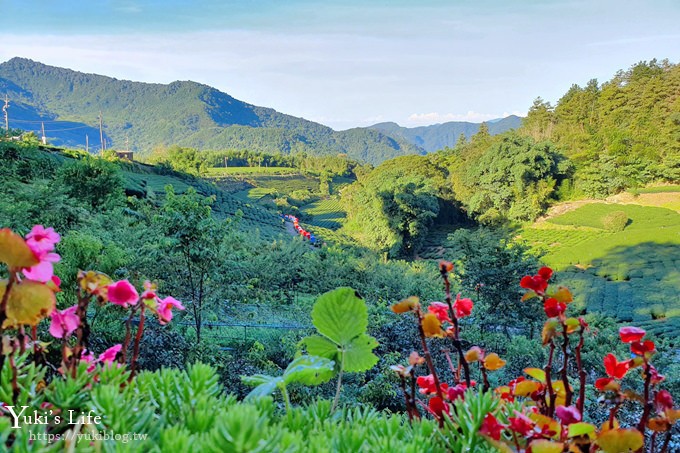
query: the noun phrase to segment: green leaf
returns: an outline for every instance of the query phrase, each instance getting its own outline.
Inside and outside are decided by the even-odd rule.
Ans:
[[[353,339],[366,331],[368,324],[368,318],[367,307],[356,291],[346,286],[326,293],[319,297],[312,311],[312,320],[319,333],[341,346],[347,346]]]
[[[259,374],[251,376],[241,376],[241,379],[244,384],[252,386],[257,386],[246,396],[245,400],[271,395],[278,387],[279,385],[284,384],[284,379],[281,377],[275,377]]]
[[[326,358],[313,356],[302,356],[297,358],[288,365],[283,375],[283,379],[286,385],[294,382],[306,385],[317,385],[329,381],[335,373],[334,367],[335,362]]]
[[[568,438],[576,437],[584,435],[588,435],[589,436],[595,433],[596,427],[590,423],[583,422],[573,423],[569,425],[568,430]]]
[[[300,342],[300,344],[304,345],[309,355],[323,357],[328,359],[337,361],[339,356],[340,349],[339,346],[326,338],[317,335],[313,335],[303,338]]]
[[[377,340],[371,336],[363,334],[351,341],[345,350],[344,365],[344,370],[348,372],[359,372],[368,370],[374,366],[378,361],[378,357],[372,353],[373,349],[378,346]]]
[[[527,368],[523,370],[525,371],[524,372],[531,377],[532,377],[541,382],[545,383],[546,381],[546,374],[544,370],[537,368]]]

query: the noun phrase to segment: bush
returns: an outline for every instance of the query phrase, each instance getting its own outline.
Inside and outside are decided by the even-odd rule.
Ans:
[[[620,232],[624,230],[627,225],[629,221],[627,214],[623,211],[615,211],[605,215],[602,219],[602,224],[605,230],[612,232]]]

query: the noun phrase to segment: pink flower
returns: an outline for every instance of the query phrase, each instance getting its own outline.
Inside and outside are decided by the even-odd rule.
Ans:
[[[157,311],[158,311],[159,319],[160,324],[164,325],[171,321],[173,316],[171,309],[175,308],[179,310],[185,310],[185,307],[177,300],[170,296],[169,296],[164,299],[160,300]]]
[[[41,252],[50,252],[54,250],[55,246],[60,240],[60,235],[52,228],[45,228],[41,225],[35,225],[32,229],[26,236],[26,242],[30,249],[38,256]]]
[[[54,270],[53,263],[60,262],[60,257],[58,254],[45,251],[41,251],[40,254],[36,253],[33,249],[35,255],[40,261],[38,264],[29,268],[23,269],[23,275],[30,280],[43,283],[49,282],[52,278],[54,274]]]
[[[97,360],[98,362],[107,363],[111,363],[115,361],[117,354],[121,351],[122,347],[121,343],[114,346],[106,350],[101,354],[99,356]]]
[[[581,421],[582,417],[580,413],[576,407],[572,406],[560,406],[562,405],[556,407],[556,416],[561,420],[563,425],[568,425],[579,422]]]
[[[110,302],[125,307],[129,305],[134,305],[139,300],[139,296],[133,285],[126,280],[122,280],[107,286],[107,297]]]
[[[51,314],[51,322],[49,331],[52,336],[56,338],[66,338],[72,334],[77,329],[80,324],[80,319],[75,313],[78,306],[73,306],[61,311],[55,309]]]
[[[87,369],[87,372],[90,373],[95,370],[96,359],[95,361],[93,354],[87,349],[82,352],[80,361],[86,363],[90,365]]]

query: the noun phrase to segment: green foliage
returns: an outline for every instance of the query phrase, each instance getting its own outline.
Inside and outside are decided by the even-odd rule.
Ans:
[[[605,230],[609,231],[614,233],[623,231],[627,224],[629,220],[627,214],[623,211],[615,211],[605,215],[602,219],[602,224]]]
[[[155,151],[150,160],[153,163],[166,165],[176,171],[196,175],[202,175],[206,170],[206,164],[205,159],[198,150],[192,148],[182,147],[175,145],[166,150],[160,149]]]
[[[393,257],[413,257],[420,247],[425,236],[440,211],[440,200],[450,196],[446,187],[446,171],[430,158],[413,156],[389,161],[378,167],[367,176],[343,191],[342,198],[345,209],[348,214],[347,230],[364,245]]]
[[[57,181],[63,185],[68,195],[85,203],[94,208],[103,209],[109,206],[106,202],[121,196],[123,185],[122,178],[119,167],[115,164],[101,159],[91,158],[86,158],[68,163],[61,167],[57,175]]]
[[[454,404],[455,409],[450,418],[445,418],[444,428],[441,434],[450,450],[455,453],[476,452],[493,452],[498,451],[486,442],[478,433],[485,416],[494,412],[499,407],[499,401],[489,393],[477,393],[467,390],[464,399],[458,399]]]
[[[378,359],[371,351],[379,345],[374,338],[366,334],[368,323],[368,312],[364,300],[352,288],[338,288],[319,297],[312,311],[312,322],[322,336],[312,336],[304,338],[301,343],[310,354],[328,358],[334,361],[340,371],[355,372],[365,371],[371,368],[377,363]]]
[[[561,181],[568,176],[569,166],[551,143],[545,142],[536,143],[532,140],[515,134],[503,136],[502,140],[491,146],[472,166],[466,176],[466,184],[475,187],[474,192],[466,203],[469,213],[483,223],[494,223],[505,220],[518,221],[533,220],[544,212]]]
[[[680,88],[680,65],[662,61],[652,60],[634,65],[626,71],[620,71],[610,80],[602,84],[592,79],[583,87],[574,84],[554,107],[538,98],[522,125],[521,132],[537,140],[550,139],[576,164],[575,185],[577,191],[589,196],[603,197],[630,187],[637,187],[653,181],[677,181],[679,176],[680,150],[677,138],[678,108],[677,99],[674,95]]]
[[[333,377],[335,370],[335,363],[331,360],[321,357],[303,355],[293,360],[284,371],[283,375],[279,377],[275,377],[259,374],[251,376],[242,376],[242,380],[245,384],[256,387],[248,395],[246,399],[258,398],[272,394],[276,389],[280,389],[285,396],[287,405],[289,404],[286,386],[297,383],[309,386],[318,385],[328,381]]]
[[[537,256],[530,253],[526,245],[513,241],[510,235],[500,230],[481,228],[476,230],[459,229],[448,238],[455,246],[451,253],[460,260],[460,281],[464,294],[475,294],[476,311],[475,322],[483,330],[503,330],[507,338],[511,337],[510,330],[523,329],[526,333],[537,334],[537,323],[542,317],[541,311],[530,302],[520,302],[523,292],[516,282],[539,266]]]

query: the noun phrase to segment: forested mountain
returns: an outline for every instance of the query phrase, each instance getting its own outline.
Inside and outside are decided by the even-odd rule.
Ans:
[[[440,124],[410,128],[400,126],[396,123],[390,122],[379,123],[369,127],[390,136],[403,139],[429,152],[433,152],[448,147],[454,147],[461,135],[469,139],[480,130],[481,123],[459,122],[453,121]],[[512,115],[507,117],[487,122],[488,130],[491,135],[496,135],[507,131],[511,129],[516,129],[520,127],[522,123],[522,118]]]
[[[618,192],[629,187],[637,187],[655,181],[671,182],[680,180],[680,65],[667,61],[652,60],[638,63],[627,70],[618,71],[612,79],[600,84],[595,80],[589,81],[585,86],[573,85],[554,106],[538,97],[524,120],[520,132],[538,141],[551,140],[576,166],[574,181],[577,190],[589,196],[602,196]]]
[[[203,149],[229,149],[233,148],[272,153],[346,154],[359,160],[375,163],[398,156],[423,152],[403,139],[389,137],[378,131],[361,128],[337,131],[318,123],[280,113],[274,110],[245,103],[209,86],[189,81],[178,81],[167,85],[133,82],[49,66],[22,58],[14,58],[0,65],[0,92],[10,97],[10,127],[38,131],[44,119],[47,138],[53,143],[83,147],[88,134],[92,150],[99,147],[98,115],[102,112],[108,147],[124,148],[127,136],[132,149],[145,152],[160,144],[175,144]]]

